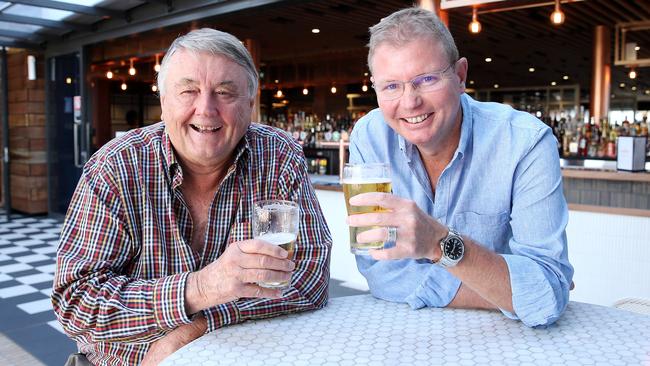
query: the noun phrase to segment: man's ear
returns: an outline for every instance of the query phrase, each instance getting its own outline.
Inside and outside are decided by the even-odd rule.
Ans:
[[[164,95],[160,95],[160,97],[161,113],[160,117],[161,121],[164,121],[164,115],[162,111],[163,110],[164,110],[165,97]]]

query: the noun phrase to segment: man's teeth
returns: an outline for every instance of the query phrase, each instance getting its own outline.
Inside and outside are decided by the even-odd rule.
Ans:
[[[414,124],[420,123],[426,119],[432,114],[428,113],[427,114],[423,114],[418,116],[412,117],[407,117],[403,118],[407,123]]]
[[[191,126],[197,131],[200,132],[214,132],[220,129],[220,127],[216,127],[204,126],[192,124]]]

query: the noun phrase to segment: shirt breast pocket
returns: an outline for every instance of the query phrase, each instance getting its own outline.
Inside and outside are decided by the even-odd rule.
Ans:
[[[509,222],[510,216],[509,212],[503,212],[496,214],[482,214],[470,211],[459,213],[454,215],[452,227],[462,235],[466,235],[483,246],[489,248],[494,251],[504,252],[496,249],[507,245],[510,234],[510,229]]]

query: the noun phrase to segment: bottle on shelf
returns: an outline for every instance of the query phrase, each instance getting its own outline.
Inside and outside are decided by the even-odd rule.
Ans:
[[[616,158],[617,156],[617,146],[618,130],[616,124],[614,124],[610,130],[607,148],[606,156],[610,158]]]

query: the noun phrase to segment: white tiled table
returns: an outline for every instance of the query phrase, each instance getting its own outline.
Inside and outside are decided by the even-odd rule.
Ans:
[[[404,304],[396,304],[375,299],[368,295],[332,298],[327,306],[321,310],[234,325],[209,333],[182,348],[165,360],[162,365],[435,365],[508,365],[650,365],[650,316],[591,304],[571,302],[562,318],[552,326],[544,329],[531,329],[516,321],[509,320],[499,313],[489,311],[427,308],[414,311]]]

